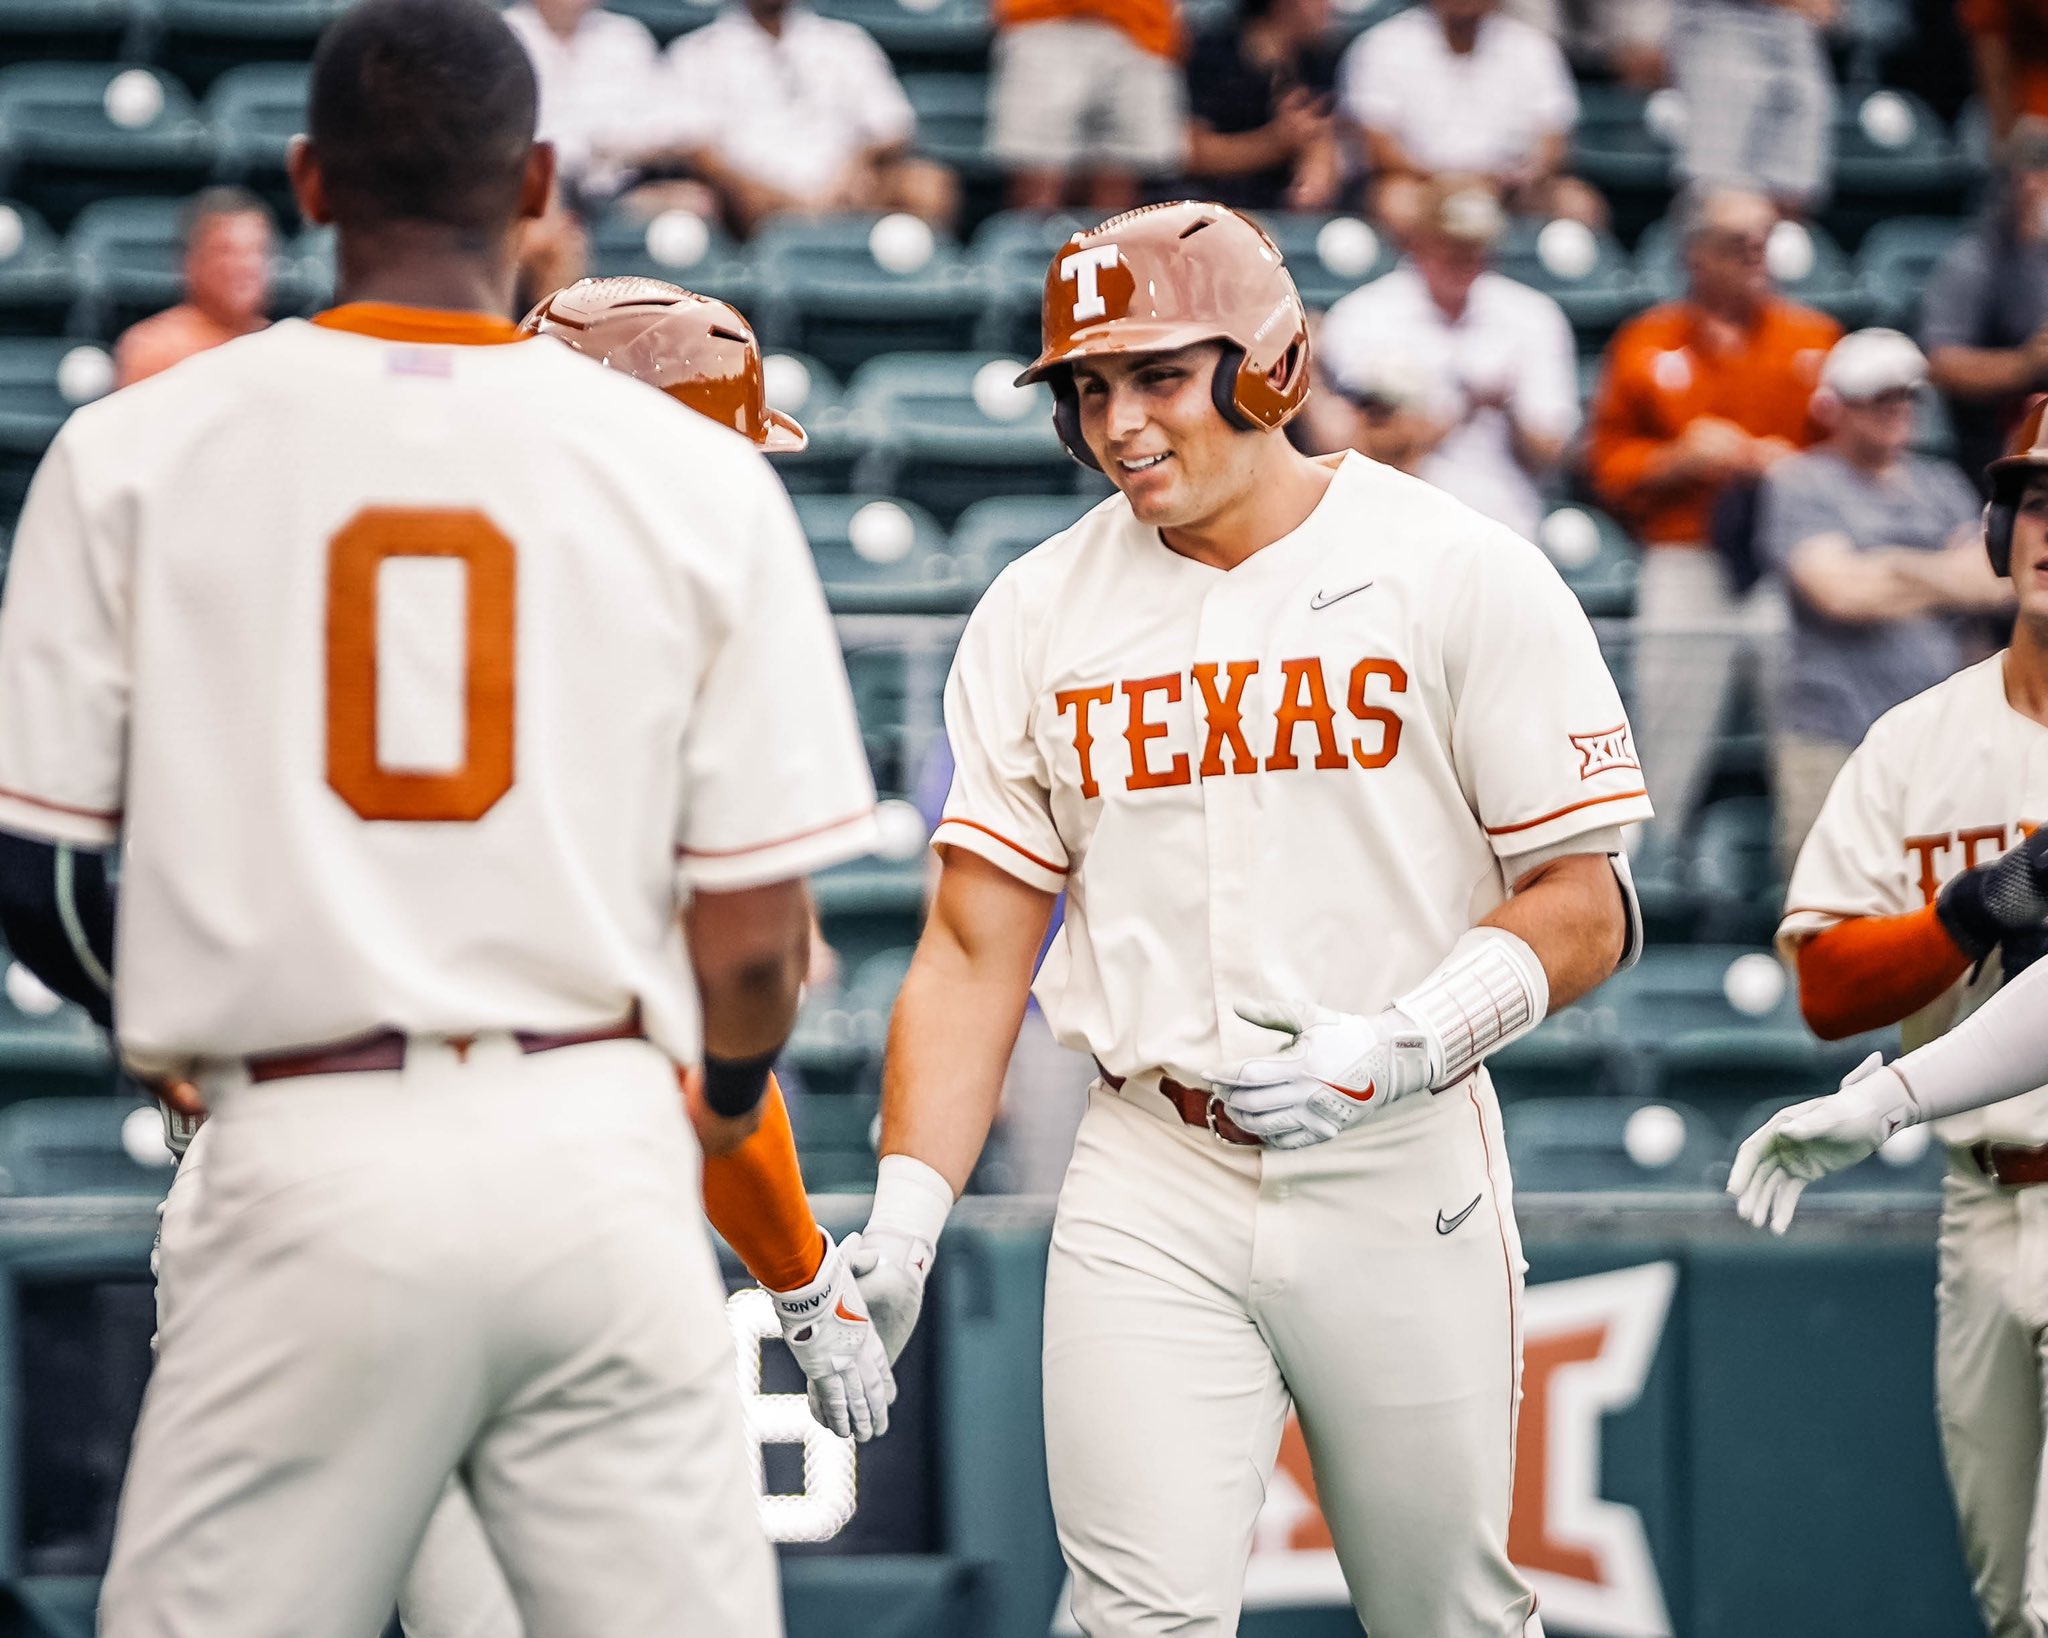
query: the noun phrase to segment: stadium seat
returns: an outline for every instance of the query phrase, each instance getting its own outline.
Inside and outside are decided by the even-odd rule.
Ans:
[[[1602,1191],[1704,1191],[1720,1186],[1712,1169],[1723,1153],[1723,1137],[1706,1115],[1679,1102],[1598,1096],[1525,1099],[1503,1107],[1503,1121],[1516,1188],[1523,1193]]]
[[[960,515],[953,533],[953,552],[980,583],[986,585],[1007,565],[1071,525],[1100,502],[1095,496],[996,496],[974,502]]]
[[[86,204],[111,192],[185,196],[207,179],[215,153],[212,135],[183,85],[153,70],[112,65],[22,64],[0,69],[0,187],[37,209],[62,231]]]
[[[1936,265],[1969,230],[1971,223],[1953,218],[1913,217],[1881,221],[1872,227],[1860,246],[1857,262],[1883,323],[1911,331],[1916,328],[1921,294]]]
[[[787,1050],[808,1091],[823,1095],[821,1101],[834,1101],[865,1093],[868,1111],[854,1123],[849,1110],[829,1111],[807,1100],[802,1111],[791,1111],[809,1177],[811,1150],[858,1159],[863,1153],[871,1175],[874,1151],[867,1137],[891,1007],[910,962],[910,946],[879,950],[851,968],[836,989],[808,1001]]]
[[[720,225],[686,210],[670,210],[649,218],[620,210],[597,219],[589,228],[590,270],[593,276],[643,276],[662,280],[726,301],[743,311],[759,331],[762,327],[759,281],[754,265]]]
[[[909,216],[858,215],[812,219],[785,218],[769,221],[757,236],[755,251],[768,285],[754,322],[777,342],[812,352],[837,371],[849,372],[877,355],[909,348],[955,349],[971,345],[980,323],[988,288],[979,268],[964,258],[958,248]]]
[[[53,1196],[126,1193],[160,1194],[167,1190],[175,1170],[174,1156],[161,1143],[160,1118],[151,1106],[120,1097],[81,1099],[32,1099],[0,1109],[0,1172],[8,1192],[18,1196]],[[155,1125],[161,1160],[145,1164],[131,1156],[122,1138],[129,1120]]]
[[[980,73],[904,73],[901,84],[917,116],[915,150],[950,167],[960,179],[963,215],[968,222],[979,222],[1000,208],[1004,175],[986,145],[989,81]]]
[[[1845,244],[1856,246],[1874,225],[1903,216],[1960,212],[1967,207],[1973,170],[1933,110],[1911,93],[1886,88],[1842,97],[1834,130],[1833,191],[1823,219]]]
[[[979,69],[984,66],[992,31],[989,5],[984,0],[820,0],[816,9],[824,16],[855,22],[871,33],[899,69]]]
[[[1414,4],[1416,0],[1333,0],[1324,32],[1325,45],[1332,47],[1346,44],[1364,32]]]
[[[1688,1031],[1725,1027],[1737,1029],[1800,1024],[1791,978],[1771,950],[1758,946],[1723,945],[1649,946],[1635,966],[1613,977],[1580,1006],[1609,1015],[1621,1038],[1652,1047]]]
[[[1914,429],[1910,446],[1913,452],[1927,457],[1954,461],[1957,451],[1957,441],[1952,417],[1945,400],[1935,391],[1923,391],[1918,395],[1915,405]]]
[[[189,86],[203,94],[225,71],[250,62],[309,62],[321,31],[348,6],[350,0],[156,0],[162,24],[158,59]]]
[[[846,404],[843,385],[821,361],[804,354],[775,350],[764,355],[764,382],[769,405],[798,418],[810,439],[804,452],[775,456],[774,467],[791,494],[843,494],[857,487],[856,479],[874,440],[870,427]]]
[[[73,408],[105,392],[112,385],[112,361],[102,348],[70,340],[51,338],[0,338],[0,516],[17,514],[36,464]]]
[[[950,643],[921,644],[896,638],[870,640],[842,633],[845,657],[863,741],[878,790],[908,790],[917,788],[926,751],[934,737],[943,731],[942,695],[951,656]]]
[[[712,20],[719,14],[719,0],[608,0],[606,9],[618,12],[642,22],[662,45]]]
[[[52,994],[0,948],[0,1104],[31,1098],[72,1098],[110,1094],[116,1086],[114,1063],[105,1035],[80,1008]]]
[[[229,69],[214,85],[205,106],[216,133],[218,178],[256,190],[286,222],[298,220],[285,171],[286,150],[292,136],[305,130],[309,68],[302,64],[257,63]]]
[[[0,200],[0,335],[54,336],[64,329],[81,292],[74,259],[41,218],[26,206]]]
[[[1323,311],[1352,291],[1391,270],[1397,255],[1391,240],[1355,215],[1270,211],[1257,217],[1282,252],[1307,308]]]
[[[1608,515],[1590,507],[1566,506],[1551,511],[1540,526],[1537,540],[1590,617],[1625,617],[1633,614],[1642,552],[1628,532]]]
[[[880,951],[911,946],[917,941],[924,917],[927,872],[923,848],[906,861],[867,857],[824,870],[811,878],[811,887],[823,936],[838,957],[843,973],[851,974]]]
[[[112,338],[129,324],[178,303],[183,297],[182,201],[154,198],[116,198],[92,202],[80,214],[68,238],[95,333]],[[279,316],[303,311],[322,287],[307,276],[297,255],[288,250],[277,257],[273,267],[270,311]]]
[[[1714,801],[1697,816],[1692,881],[1701,898],[1704,936],[1718,940],[1767,942],[1773,935],[1784,903],[1773,852],[1773,820],[1771,803],[1767,797],[1743,796]]]
[[[1862,1163],[1809,1184],[1802,1202],[1813,1193],[1832,1196],[1939,1197],[1947,1167],[1947,1149],[1925,1125],[1901,1130],[1873,1156]],[[1726,1159],[1731,1165],[1740,1142],[1767,1122],[1774,1114],[1800,1099],[1780,1094],[1760,1101],[1738,1115]]]
[[[1632,1061],[1609,1015],[1574,1005],[1551,1015],[1534,1031],[1489,1058],[1487,1069],[1503,1102],[1548,1098],[1569,1098],[1629,1092],[1635,1083]]]
[[[1710,1028],[1682,1033],[1660,1044],[1654,1056],[1658,1094],[1709,1110],[1724,1127],[1732,1131],[1742,1109],[1755,1102],[1761,1092],[1788,1102],[1823,1095],[1835,1089],[1858,1055],[1837,1044],[1821,1043],[1800,1025],[1758,1025]]]
[[[0,62],[17,63],[32,61],[110,61],[118,58],[147,16],[145,0],[9,0],[0,7]]]
[[[1508,277],[1550,295],[1564,311],[1582,353],[1602,347],[1622,321],[1647,304],[1633,265],[1618,238],[1576,222],[1559,220],[1541,222],[1524,218],[1513,220],[1495,251],[1495,267]]]
[[[1601,190],[1609,203],[1615,231],[1627,241],[1664,213],[1674,190],[1672,132],[1683,103],[1674,92],[1661,92],[1650,98],[1618,85],[1589,85],[1581,88],[1580,116],[1572,136],[1570,170]]]
[[[965,577],[947,548],[946,534],[922,506],[878,496],[813,494],[796,497],[796,506],[833,613],[964,613],[970,608],[981,586]]]
[[[1672,844],[1661,830],[1646,832],[1631,857],[1631,869],[1644,922],[1646,940],[1653,945],[1684,943],[1693,940],[1698,933],[1701,911],[1699,896],[1692,883],[1690,853]]]
[[[989,291],[987,315],[981,331],[981,343],[989,349],[1011,351],[1026,357],[1036,355],[1041,343],[1042,298],[1047,272],[1052,260],[1071,235],[1093,225],[1095,213],[1051,212],[1002,211],[981,222],[971,241],[970,253],[981,269]]]
[[[877,459],[883,473],[879,488],[917,500],[948,525],[972,502],[990,495],[1022,493],[1070,495],[1095,489],[1105,481],[1071,460],[1051,423],[1051,395],[1042,385],[1017,390],[1010,383],[1022,365],[1016,358],[971,354],[898,355],[875,360],[859,369],[849,388],[857,408],[868,415],[880,439]]]
[[[1829,313],[1848,329],[1871,323],[1879,308],[1872,291],[1836,241],[1821,227],[1783,221],[1773,232],[1768,261],[1775,286],[1790,299]],[[1683,293],[1686,281],[1673,224],[1667,219],[1649,225],[1638,244],[1636,263],[1646,301],[1669,301]]]

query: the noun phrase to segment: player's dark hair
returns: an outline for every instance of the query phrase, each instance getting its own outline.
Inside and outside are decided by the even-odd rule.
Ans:
[[[536,119],[537,88],[530,62],[514,34],[486,0],[361,0],[325,30],[313,60],[307,130],[336,220],[345,224],[413,220],[479,233],[502,233],[513,220]]]
[[[247,189],[229,184],[206,187],[191,197],[179,215],[178,228],[181,247],[188,250],[211,223],[219,219],[255,214],[270,220],[268,208],[261,199]]]

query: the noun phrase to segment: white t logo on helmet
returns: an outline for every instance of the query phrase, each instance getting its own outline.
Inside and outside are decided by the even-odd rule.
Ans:
[[[1083,248],[1063,258],[1060,267],[1061,278],[1076,285],[1072,319],[1077,323],[1107,315],[1106,302],[1099,289],[1098,276],[1101,271],[1115,265],[1121,257],[1117,243],[1107,243]]]

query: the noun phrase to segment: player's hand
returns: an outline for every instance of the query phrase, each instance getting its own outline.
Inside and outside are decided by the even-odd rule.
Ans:
[[[1428,1088],[1429,1056],[1422,1032],[1402,1013],[1391,1007],[1372,1017],[1343,1013],[1301,1001],[1254,999],[1237,1003],[1234,1010],[1245,1022],[1289,1036],[1286,1046],[1274,1053],[1219,1067],[1206,1076],[1232,1120],[1274,1148],[1298,1148],[1328,1140],[1401,1097]]]
[[[1732,1168],[1727,1191],[1738,1198],[1738,1213],[1747,1223],[1782,1235],[1791,1222],[1799,1195],[1810,1182],[1863,1161],[1901,1128],[1917,1123],[1921,1116],[1904,1081],[1873,1052],[1845,1077],[1840,1091],[1782,1109],[1742,1143]]]
[[[2048,826],[2043,826],[1997,858],[1963,872],[1945,885],[1936,899],[1939,919],[1963,952],[1974,960],[1981,960],[2009,934],[2048,927]]]
[[[159,1077],[138,1075],[134,1078],[157,1102],[174,1114],[195,1123],[205,1117],[207,1110],[197,1085],[189,1079],[173,1076]]]
[[[936,1249],[928,1242],[896,1230],[870,1228],[848,1238],[843,1249],[891,1365],[901,1356],[920,1314],[926,1282]]]
[[[893,1374],[879,1334],[848,1265],[845,1247],[836,1246],[827,1234],[824,1259],[810,1284],[791,1292],[769,1292],[787,1345],[807,1378],[809,1404],[815,1420],[833,1432],[863,1443],[884,1433],[888,1426],[888,1408],[897,1394]]]

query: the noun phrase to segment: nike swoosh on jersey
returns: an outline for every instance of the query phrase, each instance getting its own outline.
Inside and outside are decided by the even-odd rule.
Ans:
[[[1439,1235],[1447,1235],[1455,1231],[1473,1212],[1483,1197],[1477,1194],[1471,1202],[1454,1216],[1447,1219],[1440,1209],[1437,1215],[1436,1228]]]
[[[1359,585],[1333,595],[1319,591],[1312,596],[1309,607],[1313,610],[1319,610],[1328,607],[1372,586],[1375,582],[1370,580]]]

